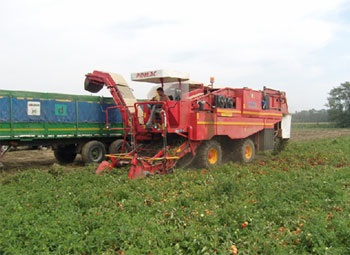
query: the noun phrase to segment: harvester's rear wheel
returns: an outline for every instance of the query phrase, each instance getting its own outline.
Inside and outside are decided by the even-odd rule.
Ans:
[[[89,141],[83,146],[81,154],[82,155],[82,159],[84,162],[85,163],[99,163],[103,161],[105,157],[106,151],[105,147],[103,143],[98,141]]]
[[[123,144],[124,140],[122,139],[118,139],[111,143],[111,145],[109,147],[109,153],[112,154],[116,154],[129,152],[131,151],[131,147],[129,143],[127,142],[125,142],[124,147],[123,149]]]
[[[195,159],[196,166],[202,168],[211,168],[215,166],[220,165],[222,162],[222,149],[220,143],[214,140],[207,140],[209,141],[205,141],[199,146]]]
[[[276,137],[274,141],[274,143],[273,154],[276,155],[282,151],[286,146],[288,142],[288,139],[284,139],[279,137]]]
[[[54,150],[54,155],[57,161],[62,164],[68,164],[74,162],[75,159],[77,154],[76,151],[75,147],[60,147]]]
[[[237,146],[236,155],[237,156],[239,161],[245,163],[249,163],[253,161],[255,157],[255,146],[252,140],[248,138],[240,141]]]

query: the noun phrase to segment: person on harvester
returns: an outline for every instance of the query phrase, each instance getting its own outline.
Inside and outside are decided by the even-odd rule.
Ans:
[[[162,87],[160,87],[156,89],[157,92],[156,96],[155,96],[150,100],[155,101],[169,101],[170,99],[165,93]],[[156,104],[152,106],[152,108],[149,119],[146,124],[146,127],[149,128],[152,126],[153,121],[156,111],[156,110],[160,110],[161,105],[156,105]]]
[[[156,91],[157,91],[157,95],[151,99],[153,100],[151,101],[166,101],[170,100],[168,96],[165,93],[162,87],[158,87]]]

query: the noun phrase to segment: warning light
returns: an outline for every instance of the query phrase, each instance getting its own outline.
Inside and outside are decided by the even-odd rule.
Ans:
[[[210,77],[210,85],[212,88],[215,80],[215,78],[214,77]]]

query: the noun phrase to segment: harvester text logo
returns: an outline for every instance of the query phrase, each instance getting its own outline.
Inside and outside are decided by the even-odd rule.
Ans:
[[[144,72],[138,73],[136,74],[136,78],[140,78],[155,77],[157,72],[158,71],[147,71],[149,72]]]
[[[28,101],[27,104],[27,114],[33,116],[40,116],[40,102]]]

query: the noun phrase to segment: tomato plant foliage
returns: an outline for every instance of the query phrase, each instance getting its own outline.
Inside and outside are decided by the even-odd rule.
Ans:
[[[0,254],[232,254],[232,247],[238,248],[238,254],[349,254],[350,225],[348,218],[350,211],[348,200],[350,193],[350,159],[349,136],[339,138],[295,143],[291,142],[285,151],[276,156],[268,154],[251,164],[235,164],[231,163],[209,170],[178,170],[172,174],[131,181],[127,179],[126,169],[116,170],[108,174],[95,176],[93,166],[73,171],[66,167],[52,167],[46,171],[35,169],[31,169],[12,174],[2,173],[0,179]]]

